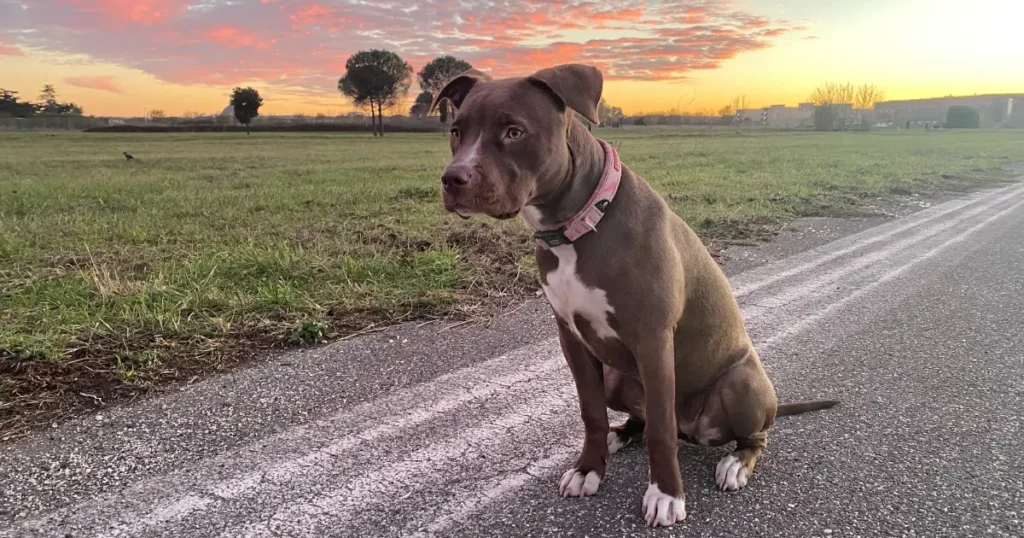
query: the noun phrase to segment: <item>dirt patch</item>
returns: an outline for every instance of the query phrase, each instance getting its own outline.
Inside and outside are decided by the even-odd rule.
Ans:
[[[471,310],[480,313],[490,313],[496,308],[505,307],[525,296],[533,295],[539,288],[535,267],[526,261],[534,252],[535,244],[530,235],[521,225],[516,227],[504,226],[499,230],[497,225],[483,222],[469,222],[451,225],[443,232],[446,247],[459,249],[465,258],[461,262],[473,268],[476,275],[464,292],[468,296],[480,302]]]
[[[225,370],[285,346],[280,334],[268,327],[237,327],[219,338],[182,340],[168,340],[154,333],[139,332],[123,336],[85,332],[76,339],[67,357],[61,360],[53,360],[16,350],[0,348],[0,434],[0,440],[6,441],[70,418],[132,400],[158,389],[194,381]]]

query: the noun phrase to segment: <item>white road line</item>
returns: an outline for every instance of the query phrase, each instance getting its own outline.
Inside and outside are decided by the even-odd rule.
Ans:
[[[1023,200],[993,215],[923,254],[912,259],[888,271],[877,280],[845,296],[840,300],[833,302],[823,309],[804,317],[784,333],[779,333],[768,339],[759,348],[766,349],[776,346],[784,339],[799,333],[813,326],[832,313],[846,304],[898,276],[907,270],[933,257],[955,243],[961,242],[971,235],[1008,213],[1024,205]]]
[[[991,206],[993,201],[998,202],[1014,196],[1024,191],[1020,185],[1011,185],[981,196],[949,201],[892,222],[891,228],[885,231],[881,230],[886,224],[871,228],[828,244],[804,252],[764,267],[754,268],[748,276],[753,278],[755,274],[764,275],[749,283],[733,284],[734,296],[740,297],[747,295],[776,282],[808,271],[835,259],[923,225],[938,221],[943,217],[962,208],[976,204],[984,204]],[[783,262],[795,262],[795,258],[803,258],[808,260],[778,271]]]
[[[547,340],[518,349],[482,364],[442,376],[430,382],[412,387],[409,391],[363,404],[325,420],[317,421],[316,426],[304,426],[301,430],[319,429],[332,432],[331,425],[339,423],[364,423],[372,421],[383,422],[364,430],[358,430],[327,445],[292,459],[256,461],[255,469],[211,485],[193,486],[220,499],[232,499],[256,492],[267,485],[283,483],[298,479],[312,471],[336,465],[337,458],[365,443],[430,421],[474,401],[483,401],[496,395],[511,392],[513,386],[548,380],[560,370],[567,368],[558,348],[555,340]],[[204,509],[216,499],[203,495],[204,502],[189,502],[198,491],[187,488],[182,497],[163,502],[152,511],[158,517],[144,517],[114,528],[105,536],[130,536],[170,520],[178,520],[193,512]],[[382,409],[400,408],[401,417],[389,416],[383,420],[377,417]],[[293,443],[301,438],[290,432],[282,436]],[[221,460],[237,462],[238,453],[234,452]],[[124,496],[120,494],[103,504],[116,503]],[[409,410],[408,405],[412,401],[423,406]],[[510,363],[522,363],[523,367],[509,368]],[[260,443],[260,452],[267,451],[266,443]],[[250,463],[253,459],[240,458]],[[194,476],[198,474],[193,470],[189,474]]]
[[[460,446],[506,438],[509,430],[536,419],[537,410],[549,410],[576,403],[571,379],[562,370],[565,366],[556,339],[550,339],[359,406],[207,461],[198,469],[186,470],[153,480],[144,487],[166,486],[174,496],[156,506],[149,505],[133,519],[129,506],[122,516],[133,522],[115,530],[112,535],[136,535],[209,508],[211,504],[259,493],[265,483],[286,483],[338,464],[335,457],[364,443],[389,436],[430,421],[470,403],[499,395],[531,393],[523,398],[530,403],[441,444],[430,445],[385,468],[365,473],[342,489],[329,492],[315,501],[287,505],[278,512],[305,520],[332,519],[350,509],[353,501],[363,503],[376,492],[422,483],[424,478],[438,478],[438,466],[457,468]],[[910,226],[901,226],[887,232],[885,238],[926,223],[913,235],[860,259],[881,260],[1005,202],[1024,188],[1004,189],[973,201],[954,204]],[[536,474],[529,469],[505,475],[455,496],[423,532],[436,532],[471,515],[474,511],[514,491]],[[1024,203],[1018,202],[984,220],[936,248],[886,273],[881,279],[851,293],[766,340],[758,349],[775,346],[785,338],[807,329],[844,304],[959,241]],[[268,447],[302,447],[339,424],[353,432],[296,458],[275,459]],[[107,496],[99,503],[89,502],[59,513],[82,517],[107,515],[131,495],[131,490]],[[252,470],[209,485],[202,484],[205,470],[241,463]],[[738,278],[747,294],[800,272],[789,270],[745,284],[741,274]],[[830,269],[814,280],[819,287],[871,262],[858,262]],[[804,272],[879,240],[825,252],[820,261],[800,264]],[[258,535],[270,529],[260,522],[235,529],[233,536]],[[540,461],[558,463],[573,456],[575,452],[563,447]],[[53,514],[21,524],[26,528],[53,529],[36,526],[64,519]],[[748,325],[771,313],[767,307],[744,313]],[[811,290],[805,282],[783,292],[795,299]],[[548,382],[556,382],[559,396],[535,390]],[[960,215],[934,223],[940,217],[975,204],[981,204]]]
[[[322,527],[338,521],[346,521],[353,513],[399,498],[411,487],[428,482],[438,482],[463,471],[458,465],[468,452],[473,455],[481,452],[480,447],[486,447],[488,456],[494,457],[520,450],[513,440],[527,435],[524,430],[548,432],[552,415],[564,416],[564,412],[572,409],[575,403],[575,389],[570,380],[558,380],[547,390],[538,391],[523,403],[492,421],[468,430],[456,438],[429,446],[409,454],[403,460],[382,465],[337,489],[326,492],[314,500],[287,504],[279,508],[271,519],[276,522],[272,529],[268,524],[268,531],[290,537],[323,536]]]
[[[463,522],[489,505],[506,497],[535,479],[552,477],[565,471],[579,452],[579,447],[560,447],[542,459],[531,464],[524,470],[507,474],[470,489],[461,491],[453,499],[437,509],[435,513],[440,515],[432,523],[411,534],[408,538],[420,538],[438,533],[455,524]],[[555,491],[553,481],[551,491]]]
[[[772,295],[765,300],[766,304],[752,304],[744,306],[743,312],[745,316],[759,317],[776,308],[791,303],[799,297],[807,295],[823,287],[836,282],[864,268],[890,258],[896,253],[935,237],[949,230],[962,226],[973,217],[987,213],[1000,204],[1008,203],[1006,199],[998,199],[967,212],[945,220],[918,233],[889,244],[866,255],[858,257],[853,260],[819,276],[785,288],[784,292]]]

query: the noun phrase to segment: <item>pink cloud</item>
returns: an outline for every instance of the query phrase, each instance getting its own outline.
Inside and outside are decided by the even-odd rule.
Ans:
[[[107,91],[120,94],[124,92],[117,83],[115,76],[73,76],[63,78],[66,84],[83,88]]]
[[[184,0],[64,0],[82,10],[99,13],[114,20],[146,25],[156,23],[176,17],[184,13],[189,2]]]
[[[323,22],[335,16],[335,9],[331,7],[319,4],[311,4],[298,8],[289,15],[290,19],[298,24],[307,25]]]
[[[5,56],[23,56],[24,52],[20,48],[15,45],[11,44],[5,40],[1,35],[0,37],[0,57]]]
[[[258,38],[250,32],[241,28],[229,26],[220,26],[209,29],[205,32],[205,36],[213,42],[230,47],[243,47],[257,49],[265,49],[270,47],[274,43],[274,39],[262,39]]]
[[[346,59],[359,50],[382,48],[395,51],[417,68],[440,54],[453,54],[498,76],[525,74],[556,63],[583,62],[599,66],[608,80],[683,80],[696,70],[714,69],[738,55],[773,46],[774,39],[799,32],[798,24],[734,9],[730,0],[695,0],[688,3],[623,0],[610,7],[608,2],[593,0],[523,0],[508,3],[477,0],[362,0],[358,3],[341,0],[261,0],[257,2],[232,2],[197,0],[19,0],[17,16],[4,16],[5,0],[0,0],[0,31],[21,31],[19,45],[57,52],[81,54],[144,71],[172,83],[218,85],[255,81],[283,92],[304,92],[312,99],[339,98],[336,87]],[[582,40],[578,37],[593,29],[629,31],[626,38]],[[0,55],[11,49],[0,44]]]

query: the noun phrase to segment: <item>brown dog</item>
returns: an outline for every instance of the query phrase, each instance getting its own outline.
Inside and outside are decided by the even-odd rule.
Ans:
[[[559,482],[562,496],[595,495],[604,475],[607,456],[643,435],[649,458],[649,484],[641,505],[648,525],[670,525],[685,518],[684,491],[677,458],[677,438],[714,446],[736,441],[736,449],[718,464],[714,479],[723,490],[738,490],[747,483],[766,446],[768,431],[778,416],[831,407],[836,401],[817,401],[778,406],[774,389],[747,334],[737,304],[725,276],[696,235],[644,180],[620,163],[614,149],[592,136],[572,111],[595,123],[604,80],[599,70],[575,63],[541,70],[528,77],[494,80],[474,69],[453,79],[434,100],[449,99],[457,110],[450,137],[453,159],[442,175],[444,208],[465,218],[480,214],[503,220],[519,215],[539,238],[536,254],[542,287],[556,316],[561,345],[577,389],[585,435],[581,455]],[[630,415],[625,424],[609,428],[607,407]]]

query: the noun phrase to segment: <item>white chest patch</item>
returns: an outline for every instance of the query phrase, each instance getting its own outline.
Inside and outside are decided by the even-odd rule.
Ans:
[[[587,286],[581,281],[577,272],[577,254],[574,246],[570,244],[549,248],[558,259],[558,268],[546,274],[546,284],[542,284],[542,288],[550,304],[557,314],[577,337],[583,340],[575,323],[574,316],[578,314],[587,320],[599,338],[618,338],[617,334],[608,324],[608,316],[615,311],[608,302],[606,292],[601,289]]]

